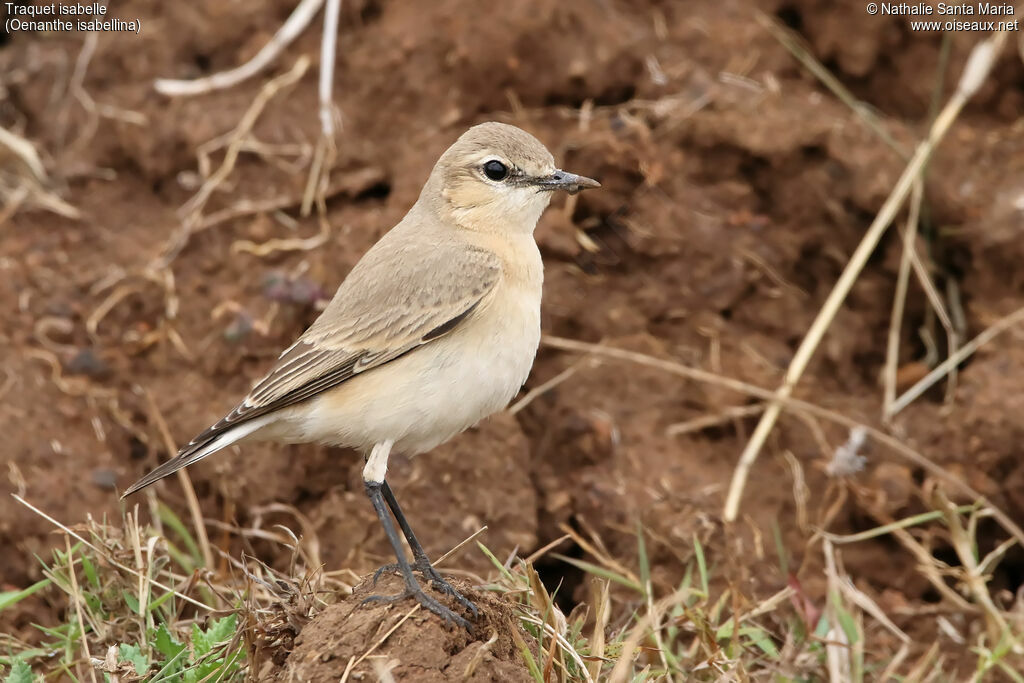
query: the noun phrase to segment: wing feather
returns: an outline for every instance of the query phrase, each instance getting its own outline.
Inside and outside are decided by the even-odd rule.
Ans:
[[[340,288],[326,310],[295,344],[284,351],[268,374],[254,386],[246,398],[223,419],[196,437],[178,456],[203,447],[225,431],[257,417],[306,400],[450,333],[480,308],[501,277],[501,260],[487,249],[458,246],[391,245],[390,254],[375,254],[377,247],[366,254]]]

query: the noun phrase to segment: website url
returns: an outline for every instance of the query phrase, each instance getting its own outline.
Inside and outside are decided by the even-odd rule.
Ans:
[[[1020,19],[1010,21],[961,21],[957,20],[941,21],[913,21],[909,22],[912,31],[1020,31]]]

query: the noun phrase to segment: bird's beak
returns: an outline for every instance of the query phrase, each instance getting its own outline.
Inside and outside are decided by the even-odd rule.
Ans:
[[[556,169],[553,173],[547,176],[535,179],[535,184],[542,190],[552,191],[557,190],[564,190],[571,194],[575,194],[587,188],[597,188],[601,186],[599,182],[590,178],[571,173],[558,169]]]

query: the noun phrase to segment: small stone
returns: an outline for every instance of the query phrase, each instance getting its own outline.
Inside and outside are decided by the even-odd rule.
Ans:
[[[115,490],[117,482],[117,476],[115,472],[108,468],[99,468],[93,470],[91,476],[93,484],[102,489]]]
[[[84,375],[96,378],[102,377],[109,374],[109,368],[105,362],[90,348],[84,348],[79,350],[65,362],[65,369],[69,374],[76,375]]]
[[[291,290],[287,277],[282,273],[278,271],[270,271],[264,275],[261,285],[263,295],[268,299],[279,302],[285,302],[290,300]]]
[[[906,511],[910,505],[916,489],[912,470],[904,465],[884,462],[875,467],[871,475],[872,487],[875,492],[875,504],[888,515],[897,515]]]
[[[232,321],[224,331],[224,336],[229,342],[236,343],[240,341],[250,334],[254,326],[254,322],[251,315],[244,310],[237,313]]]
[[[290,283],[289,299],[293,303],[301,305],[311,305],[320,299],[325,298],[322,288],[316,283],[309,279],[304,277],[300,277]]]

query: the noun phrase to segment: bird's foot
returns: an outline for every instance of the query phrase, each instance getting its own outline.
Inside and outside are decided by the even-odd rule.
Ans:
[[[416,599],[421,606],[438,616],[445,622],[456,624],[471,632],[473,631],[472,626],[469,621],[458,615],[424,592],[418,584],[408,585],[406,590],[400,593],[388,596],[382,595],[369,596],[363,600],[362,604],[370,602],[393,603],[412,597]],[[474,606],[474,617],[476,612]]]
[[[457,603],[471,614],[475,620],[479,615],[479,611],[475,604],[464,596],[448,582],[441,575],[424,556],[416,559],[411,568],[426,578],[435,589],[444,594],[451,596]],[[400,572],[400,567],[396,562],[381,567],[374,572],[372,585],[376,585],[381,575],[391,572]]]
[[[382,566],[375,570],[372,579],[372,584],[375,588],[381,576],[387,573],[396,574],[400,574],[400,566],[396,563],[391,563]],[[415,566],[411,566],[414,570],[418,569]]]
[[[434,588],[440,592],[450,596],[462,607],[472,615],[474,619],[480,615],[476,605],[464,596],[449,583],[432,567],[428,563],[427,570],[422,572],[430,581]]]

